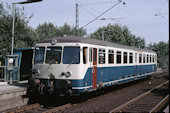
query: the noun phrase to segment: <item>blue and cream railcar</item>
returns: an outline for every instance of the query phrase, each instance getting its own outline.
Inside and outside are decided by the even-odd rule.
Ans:
[[[54,92],[58,94],[78,94],[95,90],[99,88],[106,87],[111,85],[120,84],[131,81],[147,77],[155,73],[157,65],[157,57],[155,52],[150,50],[136,48],[117,44],[104,41],[88,38],[84,38],[69,36],[67,37],[61,37],[44,40],[36,44],[33,64],[33,67],[35,74],[29,81],[30,88],[36,86],[39,92],[42,93]]]

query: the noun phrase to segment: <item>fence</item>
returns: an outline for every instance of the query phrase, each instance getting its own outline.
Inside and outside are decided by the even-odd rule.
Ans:
[[[20,68],[17,66],[10,67],[6,66],[0,66],[0,81],[3,82],[7,82],[11,84],[11,83],[15,82],[19,82],[20,80]]]

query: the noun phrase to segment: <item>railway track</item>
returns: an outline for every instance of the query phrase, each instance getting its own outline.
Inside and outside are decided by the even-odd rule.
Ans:
[[[124,104],[116,108],[111,111],[110,112],[110,113],[125,112],[130,112],[128,113],[137,112],[135,113],[140,112],[148,112],[150,113],[159,112],[163,107],[164,106],[168,103],[169,97],[168,89],[169,89],[168,87],[169,81],[167,81],[163,83],[154,88],[139,96]]]
[[[5,113],[51,113],[63,111],[66,109],[72,108],[73,106],[73,108],[80,105],[78,104],[80,103],[76,103],[74,104],[68,103],[61,105],[60,105],[56,107],[54,106],[50,107],[46,107],[38,103],[30,105],[28,105],[24,106],[20,108],[15,109],[4,112]],[[161,77],[167,74],[167,72],[165,73],[159,73],[154,75],[151,79],[156,77],[157,78]],[[164,87],[167,87],[167,85],[164,85],[170,83],[168,82],[163,84],[159,87],[161,88],[160,91],[161,91],[162,88],[162,90],[165,89]],[[95,100],[95,98],[91,98],[93,99],[89,99],[86,101],[87,103]],[[152,92],[155,90],[157,89],[156,88],[153,90],[153,88],[150,92],[150,93],[155,94]],[[160,103],[156,105],[160,107],[158,108],[162,107],[161,108],[163,107],[159,105],[163,105]],[[142,98],[147,97],[151,94],[148,93],[146,96],[142,96],[144,97]],[[166,97],[166,98],[170,98],[168,97],[170,96]],[[138,100],[142,100],[144,99],[140,99]],[[158,93],[159,91],[159,90],[157,90]],[[158,99],[160,100],[163,98]],[[166,101],[168,100],[166,99],[165,99]],[[140,102],[138,101],[137,101],[135,102]],[[161,102],[164,103],[164,102],[165,101]],[[112,111],[110,112],[115,112],[113,111]],[[157,96],[156,94],[155,96]],[[131,105],[133,105],[132,103]],[[143,109],[145,109],[144,107]],[[153,110],[154,112],[154,109]]]
[[[43,106],[38,103],[35,104],[24,106],[20,108],[15,109],[4,112],[5,113],[52,113],[65,109],[75,106],[77,105],[75,104],[67,104],[57,107],[49,107],[47,108]]]
[[[21,113],[34,109],[40,108],[41,105],[38,103],[35,104],[27,105],[20,108],[16,108],[16,109],[9,110],[3,113]]]

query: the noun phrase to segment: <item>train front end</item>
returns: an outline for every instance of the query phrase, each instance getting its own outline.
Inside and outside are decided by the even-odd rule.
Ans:
[[[29,79],[28,84],[28,92],[43,94],[47,95],[51,94],[60,95],[70,95],[77,94],[81,93],[81,91],[73,90],[74,85],[75,86],[81,86],[82,84],[82,80],[84,76],[83,72],[85,73],[82,69],[82,64],[80,63],[81,59],[81,48],[80,44],[76,43],[65,43],[59,42],[56,40],[52,40],[52,42],[50,43],[40,43],[36,44],[35,51],[34,50],[33,70],[33,74],[31,79]]]

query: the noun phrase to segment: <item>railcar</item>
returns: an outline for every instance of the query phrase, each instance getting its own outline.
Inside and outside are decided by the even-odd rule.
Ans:
[[[124,83],[136,80],[150,76],[156,72],[157,66],[157,55],[154,51],[150,50],[121,45],[105,41],[90,38],[86,38],[71,36],[61,37],[52,38],[40,41],[35,46],[33,65],[33,74],[32,78],[28,81],[29,87],[28,86],[29,91],[37,91],[41,94],[55,94],[59,95],[62,94],[75,95],[96,90],[105,87]]]

